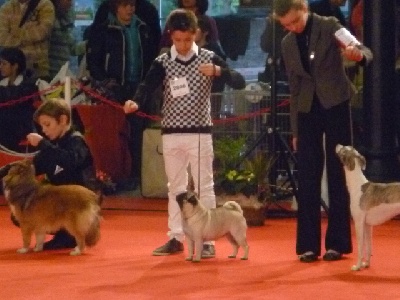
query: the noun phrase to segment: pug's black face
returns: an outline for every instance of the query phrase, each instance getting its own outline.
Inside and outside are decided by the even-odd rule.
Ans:
[[[196,196],[192,193],[185,192],[176,196],[176,201],[177,201],[180,208],[182,211],[185,202],[191,204],[192,206],[196,206],[198,204],[198,200]]]

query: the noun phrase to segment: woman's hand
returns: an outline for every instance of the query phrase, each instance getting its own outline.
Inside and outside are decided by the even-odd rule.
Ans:
[[[363,55],[360,49],[353,45],[349,45],[342,50],[342,54],[348,59],[352,61],[356,61],[358,62],[362,60],[363,59]]]

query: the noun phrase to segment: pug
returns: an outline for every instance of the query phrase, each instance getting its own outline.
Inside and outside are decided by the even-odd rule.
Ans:
[[[246,238],[247,226],[242,210],[239,204],[233,201],[228,201],[221,207],[210,209],[205,208],[199,201],[196,195],[190,192],[185,192],[178,195],[176,199],[181,210],[183,230],[186,236],[189,254],[186,260],[194,262],[199,262],[201,258],[201,254],[204,242],[218,239],[225,235],[233,247],[233,253],[227,257],[235,259],[240,245],[244,249],[244,254],[241,260],[247,260],[249,248]]]

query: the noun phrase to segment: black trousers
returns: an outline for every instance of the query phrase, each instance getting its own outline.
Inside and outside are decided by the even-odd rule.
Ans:
[[[351,141],[350,113],[349,100],[329,109],[325,109],[320,105],[319,100],[315,98],[310,113],[299,113],[298,119],[298,212],[296,254],[302,254],[308,251],[313,251],[316,255],[321,255],[321,181],[324,165],[324,159],[326,158],[329,203],[328,224],[325,236],[325,246],[326,250],[332,249],[344,254],[352,252],[349,197],[343,167],[334,151],[337,144],[350,145]],[[323,138],[325,133],[325,151],[324,153]]]

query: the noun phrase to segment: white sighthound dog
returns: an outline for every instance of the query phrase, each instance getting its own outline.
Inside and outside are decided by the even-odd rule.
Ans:
[[[366,162],[365,158],[352,147],[348,146],[336,145],[336,152],[343,164],[346,177],[346,182],[350,197],[350,207],[353,220],[355,224],[356,235],[358,247],[358,256],[357,263],[352,266],[352,270],[358,270],[369,267],[372,247],[372,226],[381,224],[391,219],[400,213],[400,182],[392,183],[374,183],[367,180],[362,171],[365,169]]]

